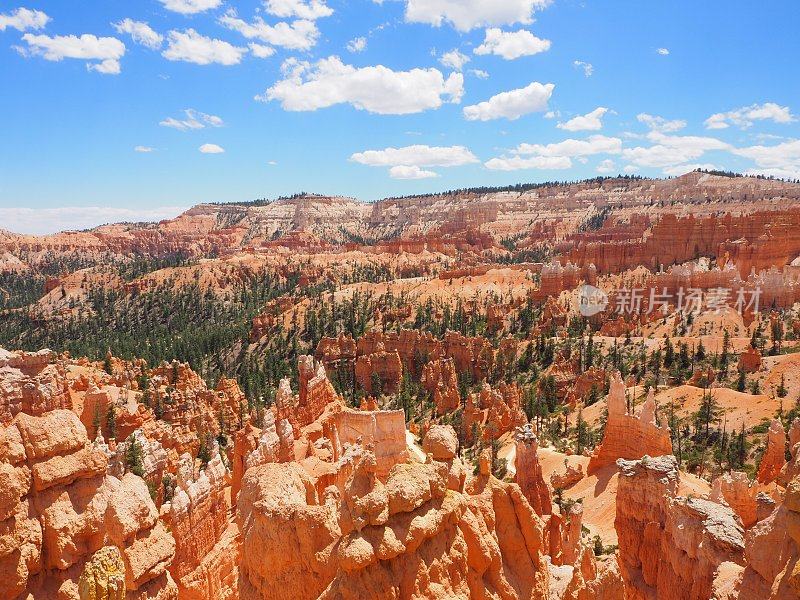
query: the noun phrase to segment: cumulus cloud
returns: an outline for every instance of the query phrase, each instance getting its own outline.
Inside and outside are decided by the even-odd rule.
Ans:
[[[349,160],[365,165],[375,167],[390,167],[389,172],[390,177],[397,179],[422,179],[438,177],[438,173],[423,169],[423,167],[455,167],[479,162],[478,158],[467,148],[462,146],[439,147],[424,145],[412,145],[399,148],[390,147],[382,150],[370,150],[352,154]]]
[[[459,71],[463,69],[464,65],[470,61],[470,57],[455,49],[443,54],[439,60],[442,65],[449,68]]]
[[[657,54],[664,56],[669,55],[670,53],[669,49],[663,47],[656,49]]]
[[[622,150],[622,140],[618,138],[599,135],[593,135],[586,139],[567,139],[560,142],[545,145],[524,143],[516,147],[509,156],[505,156],[494,158],[486,162],[485,166],[490,169],[507,171],[525,169],[567,169],[572,167],[572,158],[581,160],[590,155],[605,154],[619,154]]]
[[[730,145],[715,138],[698,136],[670,136],[657,131],[651,131],[646,137],[655,144],[651,146],[630,148],[623,150],[623,157],[633,165],[640,167],[663,168],[689,163],[701,157],[705,152],[715,150],[731,150]]]
[[[157,49],[161,47],[164,37],[155,31],[145,22],[135,21],[129,18],[127,18],[119,22],[111,24],[118,33],[124,33],[129,34],[135,43],[142,45],[151,49]]]
[[[791,140],[771,146],[757,145],[733,150],[734,154],[753,160],[759,169],[751,169],[749,173],[792,179],[800,179],[800,140]]]
[[[134,147],[134,151],[138,153],[150,153],[156,150],[155,149],[155,148],[147,146],[138,145]]]
[[[251,52],[255,57],[260,58],[267,58],[273,56],[275,53],[275,49],[271,47],[262,44],[254,43],[249,43],[248,46]]]
[[[616,168],[614,161],[610,159],[605,159],[598,164],[596,169],[598,173],[605,174],[612,173]]]
[[[451,167],[479,162],[477,158],[468,148],[461,146],[439,147],[423,145],[413,145],[399,148],[390,147],[382,150],[369,150],[351,155],[350,160],[367,166],[390,166]]]
[[[724,129],[734,125],[742,129],[750,128],[755,120],[768,120],[783,124],[793,122],[797,119],[791,112],[789,106],[780,106],[775,103],[770,102],[759,105],[755,104],[727,112],[717,113],[710,116],[704,123],[707,129]]]
[[[410,180],[417,180],[422,179],[435,178],[439,176],[436,172],[422,169],[417,166],[396,166],[390,168],[389,173],[391,178],[395,179]]]
[[[220,146],[216,144],[209,143],[205,143],[199,147],[199,152],[206,154],[220,154],[226,151]]]
[[[30,30],[39,30],[45,27],[51,18],[45,13],[41,11],[24,8],[18,8],[7,14],[0,14],[0,31],[4,31],[7,28],[12,28],[22,32]]]
[[[219,116],[207,114],[193,109],[184,109],[185,119],[178,119],[169,117],[159,122],[159,125],[176,129],[182,131],[197,130],[205,128],[206,126],[217,127],[224,126],[224,122]]]
[[[574,60],[573,65],[574,67],[582,69],[586,78],[590,77],[593,73],[594,66],[590,63],[578,60]]]
[[[468,71],[472,75],[480,79],[488,79],[489,77],[489,73],[484,70],[476,69],[472,69]]]
[[[517,155],[516,156],[492,158],[485,163],[486,168],[493,170],[508,171],[534,169],[551,170],[566,169],[571,168],[572,164],[571,160],[567,157],[550,157],[542,156],[524,157]]]
[[[307,2],[303,0],[267,0],[264,2],[266,11],[270,14],[282,18],[288,18],[295,17],[308,20],[314,20],[332,15],[334,11],[325,4],[325,2],[318,0],[311,0]]]
[[[556,127],[569,131],[581,131],[585,130],[596,131],[602,129],[602,117],[608,112],[608,108],[604,107],[599,107],[594,110],[584,115],[577,116],[563,123],[558,123]]]
[[[87,63],[87,69],[106,74],[119,74],[121,70],[119,61],[125,53],[126,49],[124,43],[114,37],[97,37],[91,34],[60,36],[37,35],[26,33],[21,38],[28,44],[27,48],[17,48],[19,52],[25,56],[40,56],[49,61],[60,61],[66,58],[81,59],[89,61],[101,61],[97,63]]]
[[[200,65],[219,64],[228,66],[238,64],[248,49],[235,46],[225,41],[206,37],[198,33],[193,29],[188,29],[182,32],[174,30],[168,33],[168,48],[161,54],[170,61],[183,61]]]
[[[647,126],[650,130],[665,133],[675,132],[686,127],[687,124],[685,120],[669,120],[663,117],[652,115],[645,113],[641,113],[637,115],[637,120]]]
[[[251,24],[239,18],[234,10],[230,10],[218,20],[219,24],[231,30],[236,31],[248,39],[257,39],[272,45],[292,50],[309,50],[315,46],[319,37],[319,31],[314,21],[303,19],[299,19],[292,22],[280,22],[270,26],[260,17],[256,17]]]
[[[464,107],[463,111],[466,119],[471,121],[476,120],[485,121],[502,118],[510,120],[515,120],[526,114],[544,111],[555,87],[553,83],[544,84],[534,82],[526,87],[500,93],[481,103]]]
[[[491,54],[500,56],[507,60],[513,60],[525,56],[533,55],[549,50],[551,42],[537,37],[527,30],[521,29],[515,32],[505,32],[498,28],[490,28],[486,30],[484,42],[473,51],[478,55],[486,55]]]
[[[44,208],[16,207],[0,207],[0,221],[5,229],[18,233],[40,235],[69,230],[82,230],[108,223],[154,221],[173,218],[185,211],[189,207],[168,206],[148,208],[122,208],[106,206],[74,206],[72,207]]]
[[[159,0],[164,7],[171,11],[186,15],[195,14],[219,7],[222,3],[222,0]]]
[[[358,37],[351,40],[347,43],[347,50],[352,53],[357,53],[361,52],[365,50],[367,45],[367,41],[366,37]]]
[[[447,22],[460,31],[468,31],[477,27],[507,25],[518,23],[527,24],[531,23],[534,10],[544,8],[550,4],[552,0],[407,0],[405,16],[407,22],[425,23],[438,27]]]
[[[286,111],[312,111],[338,104],[349,103],[357,109],[379,114],[409,114],[439,108],[444,101],[459,103],[463,93],[463,74],[453,73],[447,79],[439,70],[432,68],[423,69],[417,68],[407,71],[394,71],[382,65],[359,68],[345,64],[335,55],[313,63],[291,59],[285,61],[283,67],[284,78],[255,98],[262,101],[278,100]]]
[[[593,135],[583,140],[573,139],[568,139],[558,142],[545,145],[522,143],[513,150],[517,154],[546,156],[551,157],[582,157],[599,154],[619,154],[622,150],[622,139],[615,137],[609,137],[601,135]]]

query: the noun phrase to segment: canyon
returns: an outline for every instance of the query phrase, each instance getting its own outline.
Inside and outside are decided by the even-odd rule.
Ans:
[[[46,237],[0,233],[0,572],[0,597],[9,599],[108,600],[406,599],[611,600],[787,600],[800,597],[800,242],[800,183],[699,172],[659,181],[634,177],[451,192],[362,203],[353,199],[309,194],[252,203],[199,205],[172,220],[148,224],[118,224]],[[602,304],[581,303],[589,287]]]

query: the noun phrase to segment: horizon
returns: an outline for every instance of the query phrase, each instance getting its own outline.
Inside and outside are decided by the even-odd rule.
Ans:
[[[480,186],[418,193],[404,196],[388,196],[371,200],[348,196],[326,194],[315,192],[298,192],[290,195],[241,201],[219,202],[203,202],[184,207],[166,207],[153,211],[154,218],[148,220],[136,219],[124,219],[125,214],[136,214],[125,209],[110,209],[111,213],[120,215],[120,219],[101,222],[85,227],[78,227],[47,230],[40,230],[38,226],[38,218],[48,210],[38,211],[17,208],[7,209],[0,206],[0,219],[4,220],[14,212],[23,217],[18,219],[24,229],[29,226],[33,229],[19,231],[1,227],[0,230],[16,235],[47,236],[60,234],[89,232],[102,227],[117,225],[153,225],[177,219],[187,212],[199,206],[223,207],[228,206],[238,206],[248,208],[262,207],[281,201],[290,201],[302,198],[337,198],[363,204],[374,204],[387,201],[421,198],[466,192],[493,193],[513,191],[515,187],[530,187],[534,189],[541,187],[568,186],[613,180],[642,181],[666,181],[680,178],[695,172],[718,177],[759,179],[800,185],[800,180],[785,179],[780,177],[760,175],[748,175],[740,173],[696,169],[680,175],[673,175],[662,177],[652,177],[619,174],[572,180],[533,182],[520,182],[503,186]],[[59,212],[60,216],[71,214],[79,217],[87,210],[96,210],[98,215],[109,210],[102,207],[62,207]]]

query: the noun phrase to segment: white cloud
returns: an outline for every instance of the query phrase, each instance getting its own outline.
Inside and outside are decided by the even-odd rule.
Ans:
[[[687,124],[685,120],[668,120],[663,117],[652,115],[645,113],[641,113],[637,115],[637,120],[647,126],[650,130],[665,133],[675,132],[686,127]]]
[[[224,125],[224,120],[217,116],[208,114],[192,109],[184,109],[185,119],[178,119],[169,117],[159,122],[159,125],[176,129],[181,131],[196,130],[202,129],[207,126],[216,127],[220,127]]]
[[[584,131],[582,130],[596,131],[602,129],[602,117],[608,112],[608,108],[604,107],[599,107],[594,110],[584,115],[577,116],[564,123],[558,123],[556,127],[569,131]]]
[[[417,180],[422,179],[435,178],[439,176],[436,172],[422,169],[417,166],[395,166],[390,168],[389,173],[391,178],[395,179],[410,180]]]
[[[796,117],[791,114],[790,108],[786,106],[782,107],[775,103],[770,102],[759,105],[755,104],[727,112],[712,114],[704,123],[707,129],[721,129],[728,128],[731,124],[744,129],[751,127],[756,120],[770,120],[776,123],[788,123],[796,121]]]
[[[470,61],[470,57],[455,49],[442,55],[439,61],[443,66],[459,71],[463,69],[464,65]]]
[[[513,60],[525,56],[533,55],[549,50],[552,42],[538,38],[528,31],[523,29],[513,32],[505,32],[498,28],[490,28],[486,30],[484,42],[473,51],[478,55],[486,55],[491,54],[500,56],[507,60]]]
[[[715,165],[707,163],[695,163],[693,164],[684,164],[665,167],[662,171],[665,175],[672,176],[680,176],[698,169],[711,170],[716,170],[717,168]]]
[[[583,140],[567,139],[560,142],[543,145],[522,143],[513,150],[517,154],[534,155],[552,157],[579,157],[600,154],[619,154],[622,150],[622,139],[615,137],[609,137],[601,135],[593,135]]]
[[[489,77],[489,73],[483,70],[477,69],[472,69],[468,71],[472,75],[480,79],[488,79]]]
[[[167,59],[173,61],[183,61],[201,65],[207,65],[215,63],[228,66],[238,64],[248,49],[234,46],[227,42],[206,37],[198,33],[193,29],[188,29],[183,32],[173,30],[168,33],[169,40],[167,49],[161,54]]]
[[[138,153],[150,153],[156,150],[155,149],[155,148],[147,146],[138,145],[134,147],[134,151]]]
[[[296,20],[290,23],[286,22],[280,22],[273,25],[268,24],[260,17],[256,17],[251,24],[239,18],[234,10],[230,10],[218,20],[219,24],[229,29],[236,31],[248,39],[257,39],[275,46],[293,50],[309,50],[315,46],[319,37],[319,31],[314,21],[303,19]]]
[[[626,173],[635,173],[639,172],[640,168],[634,165],[626,165],[623,170]]]
[[[463,74],[453,73],[446,79],[440,71],[432,68],[424,69],[416,68],[409,71],[394,71],[382,65],[359,68],[345,64],[335,55],[313,63],[289,59],[283,64],[284,79],[277,82],[255,99],[263,101],[278,100],[286,111],[311,111],[347,102],[360,110],[381,114],[408,114],[439,108],[444,101],[459,103],[463,93]]]
[[[99,38],[91,34],[60,36],[34,35],[26,32],[21,38],[28,44],[28,48],[16,48],[25,56],[29,55],[40,56],[49,61],[60,61],[66,58],[101,61],[97,63],[87,63],[87,69],[92,70],[105,74],[120,74],[120,61],[126,50],[124,43],[114,37],[103,37]]]
[[[135,21],[129,18],[127,18],[119,22],[111,24],[118,33],[128,33],[135,42],[151,49],[157,49],[161,47],[164,38],[150,27],[146,22]]]
[[[623,156],[634,165],[641,167],[662,168],[688,163],[701,157],[705,152],[713,150],[731,150],[730,145],[715,138],[696,136],[669,136],[657,131],[651,131],[646,137],[655,144],[648,147],[636,147],[623,150]]]
[[[199,149],[200,152],[206,154],[218,154],[226,152],[221,146],[211,143],[207,143],[200,146]]]
[[[616,168],[614,161],[610,159],[605,159],[599,163],[596,169],[598,173],[606,174],[608,173],[612,173]]]
[[[800,140],[791,140],[771,146],[759,145],[732,150],[734,154],[753,160],[759,169],[750,169],[751,173],[770,175],[783,178],[794,179],[800,178]]]
[[[585,77],[590,77],[593,73],[594,66],[590,63],[578,60],[574,60],[572,65],[577,68],[581,68],[584,72]]]
[[[479,162],[478,158],[467,148],[463,146],[437,147],[424,145],[413,145],[399,148],[388,147],[382,150],[370,150],[352,154],[349,160],[365,165],[375,167],[390,167],[389,176],[395,179],[426,179],[440,176],[435,172],[423,169],[423,167],[455,167]]]
[[[552,0],[407,0],[405,16],[406,21],[424,23],[439,27],[445,22],[449,23],[459,31],[468,31],[480,26],[489,26],[510,25],[516,23],[528,24],[533,21],[532,16],[534,10],[544,8],[550,4]]]
[[[361,52],[365,50],[367,45],[367,41],[366,37],[361,36],[353,39],[348,42],[346,47],[348,51],[353,53],[357,53]]]
[[[525,169],[567,169],[572,167],[572,157],[582,162],[586,156],[601,154],[620,154],[622,147],[622,142],[619,138],[594,135],[584,140],[568,139],[555,143],[545,145],[522,143],[512,151],[512,156],[503,156],[486,161],[485,166],[490,169],[507,171]]]
[[[551,110],[546,112],[543,116],[545,119],[549,119],[560,118],[561,114],[560,111],[556,110]]]
[[[476,105],[466,106],[463,110],[466,120],[477,120],[486,121],[501,118],[505,118],[509,120],[515,120],[526,114],[544,111],[555,87],[553,83],[544,84],[535,81],[526,87],[500,93],[483,102]]]
[[[670,53],[669,49],[662,47],[660,48],[659,48],[655,51],[660,55],[665,56],[670,54]]]
[[[105,206],[43,208],[15,207],[0,207],[0,221],[5,229],[16,233],[42,235],[68,230],[82,230],[108,223],[154,221],[173,218],[185,211],[188,207],[167,206],[161,207],[129,209]]]
[[[485,163],[486,168],[493,170],[507,171],[533,169],[555,170],[560,169],[567,169],[572,167],[572,163],[569,157],[552,157],[542,156],[524,157],[518,156],[493,158]]]
[[[24,8],[18,8],[8,14],[0,14],[0,32],[9,27],[22,32],[29,30],[39,30],[45,27],[51,18],[45,13],[41,11]]]
[[[351,155],[350,160],[367,166],[385,166],[454,167],[479,162],[476,156],[467,148],[462,146],[439,147],[423,145],[413,145],[399,148],[390,147],[382,150],[369,150]]]
[[[219,7],[222,3],[222,0],[158,0],[163,4],[166,9],[185,15],[198,13]]]
[[[312,20],[325,17],[332,15],[334,11],[326,5],[324,1],[316,0],[310,0],[308,3],[303,0],[267,0],[264,2],[267,13],[282,18],[287,18],[296,17],[301,19]]]
[[[267,58],[273,56],[275,53],[275,49],[270,46],[250,42],[248,46],[251,52],[255,57],[260,58]]]

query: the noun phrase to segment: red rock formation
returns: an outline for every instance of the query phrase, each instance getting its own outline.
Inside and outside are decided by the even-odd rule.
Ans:
[[[615,463],[618,458],[633,460],[648,456],[672,455],[672,447],[668,425],[657,425],[655,414],[656,407],[652,390],[638,415],[628,414],[625,395],[625,384],[617,372],[611,379],[610,391],[607,398],[608,408],[608,416],[603,439],[600,445],[596,447],[591,457],[587,471],[590,474],[605,466]]]
[[[276,420],[287,419],[295,432],[309,425],[318,419],[327,405],[337,400],[338,396],[327,377],[324,366],[320,363],[316,364],[312,356],[301,356],[298,361],[298,366],[300,377],[300,386],[298,398],[293,398],[288,380],[283,380],[276,396]]]
[[[461,459],[457,456],[458,446],[458,441],[456,433],[452,426],[432,425],[427,431],[423,440],[423,450],[432,457],[433,461],[444,462],[448,468],[447,488],[454,491],[463,492],[466,479],[466,471]]]
[[[143,480],[131,474],[125,475],[122,480],[106,475],[107,457],[103,450],[93,447],[88,441],[85,429],[75,413],[59,409],[36,416],[19,413],[12,424],[0,428],[0,471],[3,483],[0,493],[0,529],[4,532],[0,549],[0,596],[10,599],[32,593],[33,597],[75,599],[79,597],[78,582],[85,565],[102,546],[111,544],[119,547],[128,597],[175,599],[177,590],[166,570],[174,555],[174,540],[158,520],[158,514]]]
[[[524,424],[527,420],[521,406],[521,391],[517,384],[508,384],[501,382],[495,390],[485,381],[479,393],[470,395],[464,408],[463,422],[468,441],[472,440],[476,429],[480,432],[484,440],[496,439],[510,431],[516,426]]]
[[[768,433],[766,450],[762,456],[758,472],[756,478],[759,483],[763,484],[767,484],[775,481],[786,463],[785,457],[786,445],[786,434],[783,425],[779,420],[775,419],[771,424]]]
[[[7,426],[18,413],[23,412],[29,415],[38,416],[56,409],[72,409],[64,364],[56,359],[55,354],[47,350],[31,353],[22,352],[10,353],[0,349],[0,396],[3,400],[0,404],[0,424]]]
[[[530,424],[517,428],[514,435],[515,443],[515,480],[532,507],[540,516],[552,514],[552,501],[549,488],[545,482],[539,462],[537,453],[538,447],[538,440]]]
[[[237,513],[243,536],[241,599],[301,600],[321,597],[338,598],[432,597],[441,595],[478,598],[501,588],[507,598],[546,598],[548,579],[543,554],[542,524],[516,486],[504,484],[490,477],[487,464],[468,495],[446,490],[447,466],[442,463],[396,465],[384,486],[374,473],[374,459],[367,452],[349,478],[340,501],[338,489],[331,487],[321,499],[307,474],[297,465],[263,465],[245,474]]]
[[[728,578],[733,581],[731,598],[756,598],[768,600],[792,600],[800,597],[800,568],[798,564],[800,557],[800,479],[796,478],[787,486],[784,501],[766,518],[760,521],[747,532],[745,539],[745,552],[746,566],[736,566],[731,568],[732,573]]]
[[[408,455],[404,414],[402,410],[388,411],[355,411],[346,409],[334,413],[330,419],[323,424],[323,432],[326,438],[330,440],[333,452],[332,459],[336,461],[341,459],[345,454],[347,446],[359,445],[372,448],[376,463],[376,475],[384,480],[394,465],[407,462]]]
[[[751,483],[746,473],[736,471],[714,478],[710,499],[719,503],[726,503],[740,518],[744,527],[749,528],[758,521],[758,502],[757,498],[759,486]]]
[[[603,393],[608,375],[605,369],[592,367],[584,371],[577,376],[567,394],[565,400],[573,407],[577,406],[577,402],[585,402],[594,389],[596,394],[595,398],[599,398]]]
[[[432,395],[437,415],[447,414],[460,408],[461,402],[457,376],[453,359],[444,359],[432,360],[425,365],[421,380],[422,387]]]
[[[553,489],[560,489],[564,490],[573,486],[583,479],[584,475],[583,465],[579,463],[576,468],[571,465],[567,464],[563,473],[553,472],[550,477],[550,483]]]
[[[762,360],[760,352],[751,346],[748,346],[747,350],[739,356],[739,370],[740,370],[746,373],[755,373],[761,368]]]
[[[355,366],[355,374],[357,383],[367,394],[371,395],[379,393],[393,394],[399,392],[403,374],[402,364],[397,351],[384,351],[379,344],[377,351],[370,354],[358,356]],[[380,381],[381,389],[377,390],[373,389],[373,379],[376,375]]]
[[[184,454],[178,471],[177,488],[171,502],[163,506],[162,513],[166,522],[176,539],[175,557],[170,566],[170,572],[177,583],[181,600],[208,600],[212,598],[223,600],[238,598],[238,552],[235,527],[228,521],[228,504],[226,498],[226,488],[229,483],[229,476],[218,452],[211,460],[195,477],[193,458]]]
[[[800,253],[800,214],[797,210],[752,212],[745,215],[725,214],[722,218],[716,215],[697,217],[692,214],[682,219],[673,213],[664,213],[645,236],[632,240],[600,242],[589,241],[577,243],[567,255],[568,260],[579,265],[595,264],[600,273],[619,272],[642,265],[655,270],[660,266],[686,262],[701,256],[729,257],[737,266],[743,278],[754,268],[758,270],[789,263]]]
[[[741,526],[731,508],[704,499],[678,497],[677,493],[679,477],[676,458],[670,455],[636,461],[619,460],[620,476],[618,484],[615,525],[619,541],[619,562],[628,593],[637,598],[704,600],[712,597],[712,592],[721,586],[715,580],[723,563],[744,564],[744,538]]]

